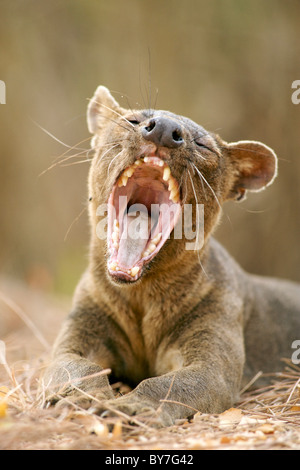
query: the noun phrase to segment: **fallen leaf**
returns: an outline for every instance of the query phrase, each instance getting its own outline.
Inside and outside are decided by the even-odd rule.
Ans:
[[[241,410],[236,408],[231,408],[219,415],[219,420],[221,424],[235,424],[239,423],[243,416],[243,414]]]
[[[222,436],[220,440],[220,443],[223,444],[227,444],[231,442],[233,440],[227,436]]]
[[[0,418],[4,418],[6,416],[7,408],[7,402],[4,400],[0,400]]]
[[[257,431],[260,431],[264,433],[265,434],[273,434],[275,430],[273,426],[270,424],[266,423],[264,424],[263,424],[257,428]]]
[[[296,406],[292,406],[290,410],[291,411],[299,412],[300,410],[300,406],[298,405],[294,405]]]
[[[122,423],[121,421],[117,421],[114,426],[113,431],[112,429],[112,434],[113,438],[117,438],[121,437],[122,433]]]

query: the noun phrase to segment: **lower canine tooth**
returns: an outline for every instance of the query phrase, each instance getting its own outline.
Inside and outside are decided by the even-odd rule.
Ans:
[[[168,181],[168,180],[170,176],[170,169],[169,167],[165,167],[163,174],[163,179],[164,181]]]
[[[112,235],[112,239],[114,242],[118,242],[119,238],[119,236],[118,231],[114,231]]]
[[[175,188],[171,191],[169,199],[173,200],[172,201],[172,202],[177,203],[179,200],[179,193]]]
[[[153,243],[149,243],[151,244],[147,247],[147,252],[148,250],[150,254],[151,253],[156,249],[156,245]]]
[[[173,178],[170,178],[169,181],[168,189],[170,192],[174,190],[175,186],[176,188],[175,182]]]
[[[139,272],[140,268],[137,266],[136,266],[132,268],[130,272],[131,276],[133,277]]]
[[[127,177],[131,177],[134,172],[135,171],[133,167],[129,167],[124,173],[125,176]]]
[[[158,233],[152,240],[152,243],[156,245],[158,244],[161,239],[162,235],[162,233]]]

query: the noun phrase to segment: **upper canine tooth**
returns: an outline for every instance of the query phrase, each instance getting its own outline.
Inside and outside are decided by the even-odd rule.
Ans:
[[[140,269],[139,266],[136,266],[132,268],[130,272],[131,276],[133,277],[138,273]]]
[[[173,200],[172,201],[172,202],[177,203],[179,200],[179,191],[175,188],[171,191],[169,199]]]
[[[174,179],[172,178],[170,178],[169,181],[168,189],[171,193],[176,187],[176,184]]]
[[[127,185],[128,177],[125,173],[126,172],[124,172],[119,179],[118,184],[119,187],[124,186],[126,186]]]
[[[123,174],[122,179],[122,185],[125,186],[127,185],[128,178],[129,177]]]
[[[170,173],[170,169],[168,166],[164,168],[163,176],[163,180],[166,181],[168,181],[171,171]]]
[[[124,174],[122,174],[129,178],[131,177],[135,170],[133,167],[129,167],[127,170],[125,170]]]

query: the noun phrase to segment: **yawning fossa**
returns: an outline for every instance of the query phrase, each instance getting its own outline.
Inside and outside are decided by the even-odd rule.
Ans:
[[[196,412],[218,413],[233,405],[238,396],[242,381],[249,381],[259,372],[278,371],[282,369],[281,357],[291,358],[293,341],[300,338],[300,286],[294,283],[246,274],[211,235],[217,224],[223,203],[229,200],[241,200],[248,191],[259,191],[272,183],[277,171],[276,154],[261,142],[243,141],[228,143],[187,118],[166,111],[122,109],[105,87],[99,86],[88,106],[88,125],[94,151],[88,181],[91,233],[89,264],[76,290],[72,311],[65,322],[54,347],[52,363],[46,372],[44,383],[48,385],[47,400],[52,404],[67,397],[83,406],[92,406],[95,413],[122,411],[128,415],[147,415],[158,426],[172,425],[176,419],[189,417]],[[204,244],[196,251],[186,249],[186,237],[174,237],[174,230],[187,204],[204,204]],[[99,208],[108,203],[107,236],[105,240],[98,234]],[[129,394],[115,398],[110,384],[115,380],[121,380],[135,387]],[[129,235],[130,229],[136,229],[137,219],[136,204],[146,208],[140,211],[139,228],[144,237],[136,238]],[[112,374],[98,374],[104,369],[110,369]],[[196,225],[196,210],[191,224]],[[157,212],[149,211],[153,204]]]

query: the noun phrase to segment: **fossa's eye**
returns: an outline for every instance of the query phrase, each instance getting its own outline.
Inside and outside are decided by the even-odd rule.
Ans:
[[[130,123],[135,126],[135,125],[139,125],[141,123],[142,119],[137,115],[131,115],[125,118],[129,123]]]
[[[199,147],[202,148],[203,148],[211,152],[213,152],[213,149],[208,146],[201,141],[200,139],[194,139],[195,144]]]

